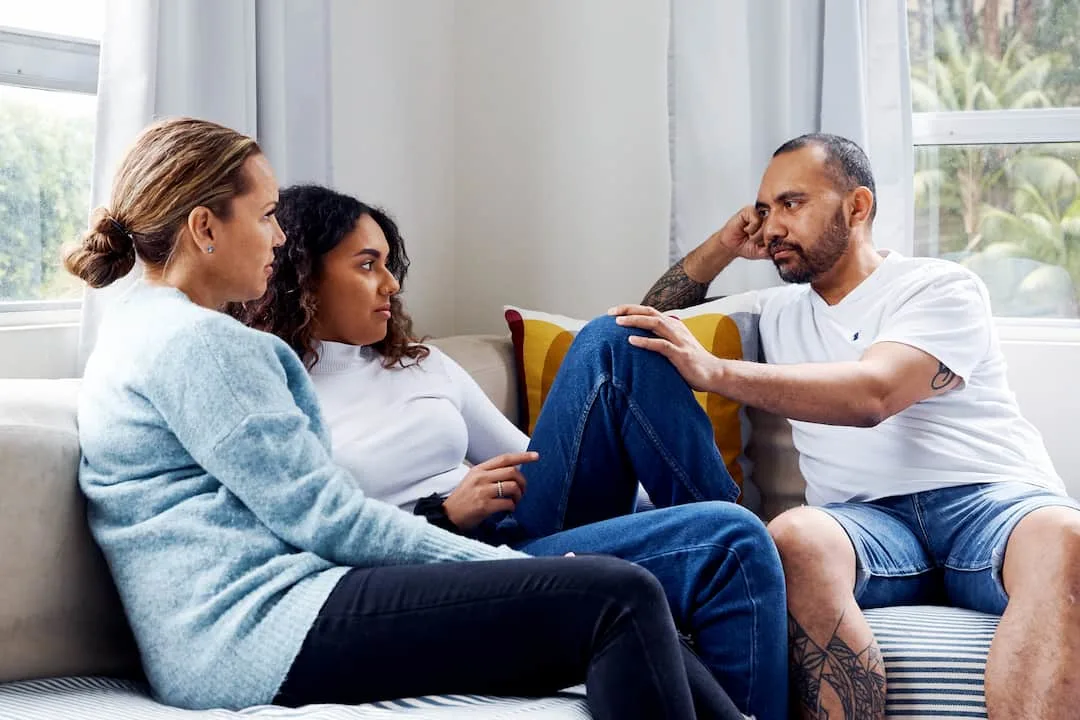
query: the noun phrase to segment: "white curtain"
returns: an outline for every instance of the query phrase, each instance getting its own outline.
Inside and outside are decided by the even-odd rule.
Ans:
[[[905,1],[901,0],[671,0],[672,19],[669,52],[669,97],[672,186],[671,261],[688,253],[746,203],[753,203],[761,175],[775,149],[786,140],[807,132],[819,131],[845,135],[867,150],[875,173],[879,208],[874,235],[876,245],[909,253],[912,247],[913,173]],[[737,261],[713,285],[712,294],[733,293],[780,283],[774,268],[768,263]]]
[[[330,33],[329,0],[108,0],[99,74],[97,127],[90,207],[108,205],[114,173],[130,143],[145,126],[157,118],[184,115],[216,121],[257,138],[283,185],[299,182],[331,183]],[[80,372],[96,340],[98,322],[110,301],[136,278],[138,267],[127,278],[106,289],[88,291],[85,296],[79,350]]]

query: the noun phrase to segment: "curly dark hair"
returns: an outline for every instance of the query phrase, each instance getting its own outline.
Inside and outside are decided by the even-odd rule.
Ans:
[[[227,311],[245,324],[278,336],[292,347],[309,369],[318,362],[317,341],[314,337],[314,320],[317,313],[316,290],[321,277],[325,255],[339,245],[365,215],[371,217],[384,233],[390,249],[385,264],[403,288],[409,264],[403,241],[396,224],[384,210],[368,205],[354,198],[317,185],[298,185],[281,190],[276,212],[277,219],[287,239],[284,245],[276,249],[272,275],[266,293],[258,300],[230,306]],[[431,352],[413,335],[412,320],[405,311],[399,295],[390,299],[392,315],[386,337],[371,347],[382,355],[384,367],[406,366],[406,358],[417,364]]]

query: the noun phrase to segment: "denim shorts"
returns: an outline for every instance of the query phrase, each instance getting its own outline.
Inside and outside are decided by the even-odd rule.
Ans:
[[[857,561],[855,599],[862,608],[915,604],[948,605],[1001,615],[1009,599],[1002,581],[1002,569],[1007,541],[1018,522],[1031,511],[1048,506],[1080,507],[1076,500],[1033,485],[1020,482],[1002,482],[951,487],[857,503],[832,503],[819,508],[838,521],[852,541]]]

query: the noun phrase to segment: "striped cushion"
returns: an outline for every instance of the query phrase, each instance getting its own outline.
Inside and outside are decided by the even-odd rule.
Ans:
[[[253,708],[240,713],[218,710],[198,713],[167,708],[150,700],[144,687],[134,683],[100,677],[33,681],[0,685],[0,718],[24,720],[54,720],[58,718],[79,718],[83,720],[156,720],[265,718],[279,720],[353,720],[402,717],[438,720],[522,718],[588,720],[581,687],[549,698],[515,699],[455,695],[391,701],[351,707],[323,705],[294,710],[274,707]],[[866,611],[866,616],[879,641],[885,661],[888,683],[888,718],[914,720],[941,718],[986,718],[983,683],[984,661],[999,618],[969,611],[934,607],[894,607]]]
[[[888,689],[886,717],[910,719],[952,718],[986,718],[984,687],[985,660],[999,619],[995,616],[951,608],[915,606],[872,609],[864,612],[879,642],[885,663]]]
[[[16,720],[55,720],[70,718],[82,720],[237,720],[243,718],[264,718],[268,720],[372,720],[392,718],[429,718],[433,720],[497,720],[525,718],[540,720],[590,720],[581,686],[551,697],[534,699],[497,698],[469,695],[442,696],[380,702],[358,706],[316,705],[293,709],[271,706],[261,706],[238,712],[215,710],[196,712],[166,707],[149,698],[145,687],[137,683],[107,678],[67,678],[21,682],[0,685],[0,718]]]

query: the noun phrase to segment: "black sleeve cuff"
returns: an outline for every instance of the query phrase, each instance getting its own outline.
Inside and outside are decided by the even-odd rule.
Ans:
[[[458,535],[463,535],[460,529],[447,516],[444,505],[445,498],[437,493],[435,493],[417,501],[412,514],[424,517],[430,524]]]

